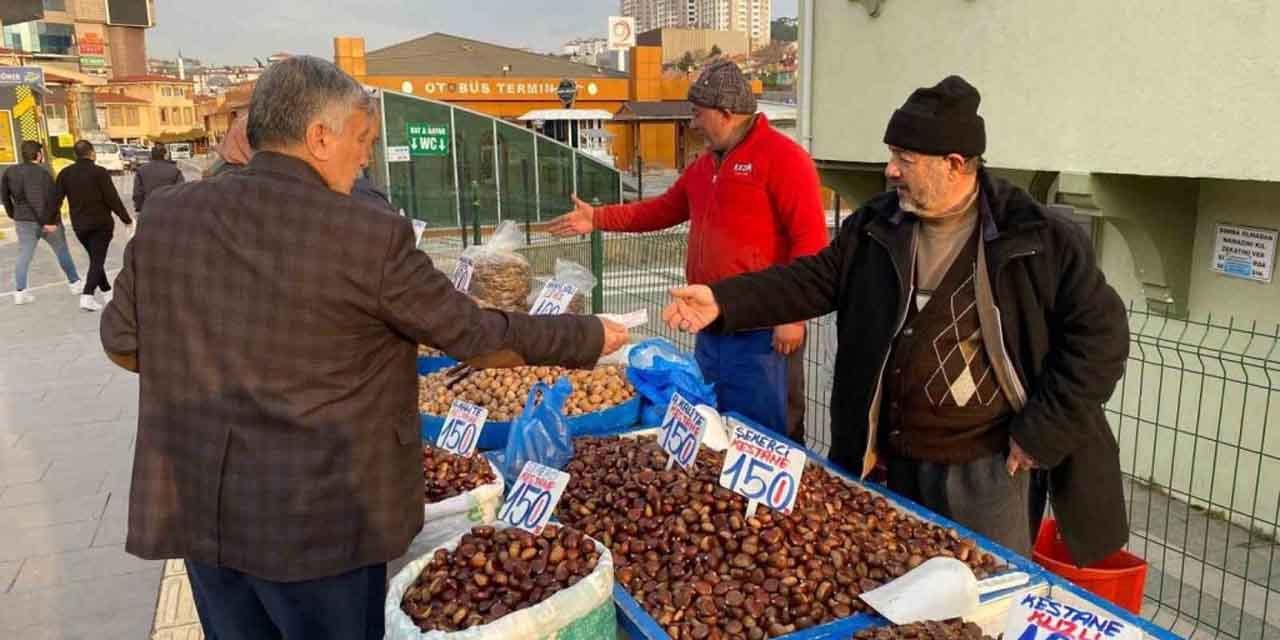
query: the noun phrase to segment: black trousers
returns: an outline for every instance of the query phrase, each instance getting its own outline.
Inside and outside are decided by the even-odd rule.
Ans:
[[[109,227],[95,229],[76,230],[75,235],[89,254],[90,266],[85,281],[83,295],[93,295],[97,289],[107,293],[112,288],[106,274],[105,262],[113,235],[113,229]]]
[[[206,640],[381,640],[384,635],[384,603],[386,592],[386,564],[357,569],[337,576],[301,582],[280,583],[256,578],[235,570],[209,566],[187,559],[186,564],[196,607]]]

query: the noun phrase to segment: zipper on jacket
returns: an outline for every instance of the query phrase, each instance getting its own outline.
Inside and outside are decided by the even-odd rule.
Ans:
[[[893,333],[892,339],[896,340],[903,328],[909,313],[909,307],[914,291],[914,279],[917,248],[917,230],[913,228],[910,253],[909,280],[902,280],[902,270],[892,258],[892,252],[888,246],[873,234],[867,233],[870,237],[883,247],[890,256],[895,272],[906,293],[905,300],[897,325]],[[884,373],[893,351],[892,343],[884,354],[877,378],[875,390],[872,399],[871,407],[879,407],[882,393]],[[873,435],[878,429],[878,424],[874,424],[872,418],[871,411],[869,408],[868,417],[869,433],[864,447],[863,464],[870,452]],[[862,475],[865,476],[866,469],[862,469]]]

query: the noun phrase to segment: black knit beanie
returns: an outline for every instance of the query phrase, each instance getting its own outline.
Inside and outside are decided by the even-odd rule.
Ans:
[[[883,141],[888,145],[928,155],[946,155],[954,153],[967,157],[981,156],[984,152],[986,143],[984,120],[976,113],[981,99],[978,91],[960,76],[951,75],[932,87],[916,89],[902,106],[893,113],[885,133]]]

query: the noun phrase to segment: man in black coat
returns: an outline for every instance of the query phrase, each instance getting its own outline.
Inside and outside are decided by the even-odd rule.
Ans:
[[[183,174],[174,161],[168,159],[166,146],[157,143],[150,151],[151,161],[140,166],[135,172],[133,191],[134,212],[140,217],[146,198],[160,188],[185,182]]]
[[[69,200],[72,225],[76,236],[90,255],[90,267],[81,297],[80,308],[86,311],[99,311],[102,307],[94,298],[96,291],[110,292],[111,288],[104,265],[114,230],[113,212],[128,226],[132,221],[107,170],[95,163],[96,155],[92,143],[80,139],[73,147],[77,159],[75,163],[62,170],[57,177],[51,205],[54,210],[60,209],[64,197]]]
[[[1049,494],[1072,558],[1081,566],[1096,562],[1124,545],[1128,537],[1118,447],[1102,410],[1124,370],[1129,341],[1125,307],[1096,265],[1090,244],[1075,225],[1052,214],[1022,189],[988,174],[981,166],[986,136],[976,89],[954,75],[929,88],[918,89],[892,116],[884,138],[891,156],[884,174],[894,189],[869,200],[844,225],[834,242],[819,254],[782,267],[719,282],[675,290],[663,318],[676,329],[734,331],[793,322],[837,312],[839,340],[832,398],[832,461],[865,477],[878,465],[886,471],[890,488],[1024,555],[1028,554]]]

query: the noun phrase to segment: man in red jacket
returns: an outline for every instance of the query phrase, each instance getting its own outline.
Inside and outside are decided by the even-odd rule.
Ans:
[[[689,100],[694,106],[693,127],[705,136],[708,148],[662,196],[631,204],[593,207],[574,197],[575,209],[552,222],[551,232],[563,236],[584,234],[594,230],[640,232],[655,231],[690,223],[686,275],[690,283],[712,284],[726,278],[779,265],[816,253],[828,244],[818,175],[813,161],[800,146],[770,126],[765,116],[756,113],[756,100],[739,68],[731,61],[719,61],[708,66],[689,90]],[[803,344],[806,326],[803,322],[729,335],[698,334],[695,357],[708,381],[714,383],[721,411],[735,411],[773,430],[803,441]],[[795,409],[788,415],[788,393]]]

